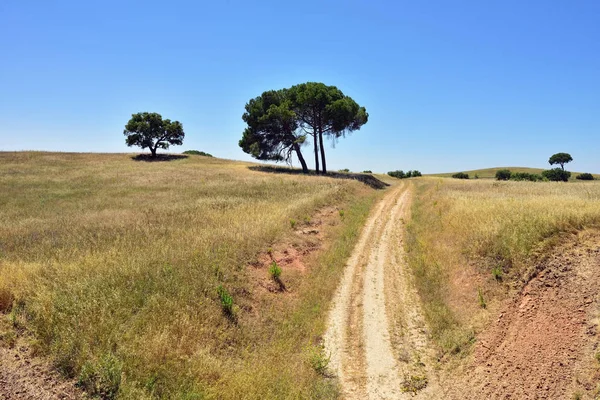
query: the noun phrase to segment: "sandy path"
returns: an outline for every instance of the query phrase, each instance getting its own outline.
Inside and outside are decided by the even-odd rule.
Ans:
[[[407,399],[416,397],[402,390],[403,382],[417,370],[418,376],[426,376],[429,384],[427,389],[419,393],[419,398],[431,395],[435,380],[427,367],[428,361],[427,338],[415,291],[412,287],[409,274],[406,267],[403,246],[404,221],[409,217],[410,191],[406,183],[391,190],[378,205],[368,221],[347,265],[330,314],[328,329],[325,336],[326,351],[331,355],[330,368],[340,378],[344,399]]]

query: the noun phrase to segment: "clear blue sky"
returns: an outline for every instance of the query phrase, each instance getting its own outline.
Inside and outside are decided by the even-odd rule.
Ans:
[[[183,145],[172,150],[199,149],[223,158],[251,160],[237,145],[244,127],[241,117],[246,101],[266,90],[276,89],[307,81],[319,81],[336,86],[368,109],[369,123],[328,150],[330,169],[364,170],[419,169],[425,173],[510,165],[546,167],[549,155],[562,151],[571,153],[575,160],[569,169],[600,173],[600,0],[575,0],[331,1],[156,1],[4,0],[0,4],[0,150],[27,150],[118,152],[136,151],[125,146],[122,128],[133,112],[152,111],[182,122],[187,136]]]

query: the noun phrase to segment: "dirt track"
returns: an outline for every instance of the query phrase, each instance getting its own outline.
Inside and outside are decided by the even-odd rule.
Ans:
[[[427,388],[419,392],[417,398],[430,397],[436,389],[435,378],[428,367],[430,356],[427,344],[427,336],[415,292],[411,284],[410,275],[406,269],[402,240],[405,222],[409,214],[410,194],[408,183],[392,189],[378,205],[369,219],[349,261],[334,301],[325,338],[326,351],[331,355],[331,370],[340,378],[344,399],[406,399],[415,397],[406,391],[413,378],[427,378]]]

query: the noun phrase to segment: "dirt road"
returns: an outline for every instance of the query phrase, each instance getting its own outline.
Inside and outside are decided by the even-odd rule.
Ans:
[[[344,399],[397,399],[432,398],[437,386],[435,376],[429,367],[431,359],[424,322],[406,264],[403,246],[403,235],[410,208],[411,191],[408,182],[390,190],[376,208],[368,221],[349,261],[334,300],[334,306],[330,313],[328,329],[325,336],[325,349],[331,355],[330,368],[340,379]]]

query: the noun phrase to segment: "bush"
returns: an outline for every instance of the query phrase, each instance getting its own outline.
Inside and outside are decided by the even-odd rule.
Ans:
[[[542,176],[550,181],[562,181],[567,182],[572,174],[568,171],[564,171],[560,168],[553,168],[555,169],[546,170],[542,172]]]
[[[364,170],[363,173],[373,174],[372,173],[372,171],[370,170]]]
[[[581,180],[594,180],[594,178],[592,174],[590,173],[582,173],[578,175],[577,174],[576,179]]]
[[[351,171],[347,168],[343,169],[341,169],[337,172],[349,173]]]
[[[211,154],[196,150],[186,150],[188,151],[184,151],[183,154],[190,155],[196,155],[208,157],[213,157]]]
[[[421,172],[417,170],[410,170],[405,173],[403,170],[395,170],[397,171],[392,171],[388,172],[388,176],[394,177],[400,179],[422,176]]]
[[[534,174],[523,172],[517,172],[511,174],[510,180],[517,181],[540,181],[544,178],[542,176],[538,174]]]
[[[403,170],[395,170],[397,171],[392,171],[388,172],[388,175],[399,179],[404,179],[406,176]]]
[[[504,170],[499,170],[497,171],[495,176],[497,180],[502,181],[506,181],[510,179],[511,177],[511,171],[507,169],[502,169]]]
[[[452,178],[459,179],[469,179],[469,175],[468,174],[463,172],[459,172],[459,173],[454,174],[453,173]]]

